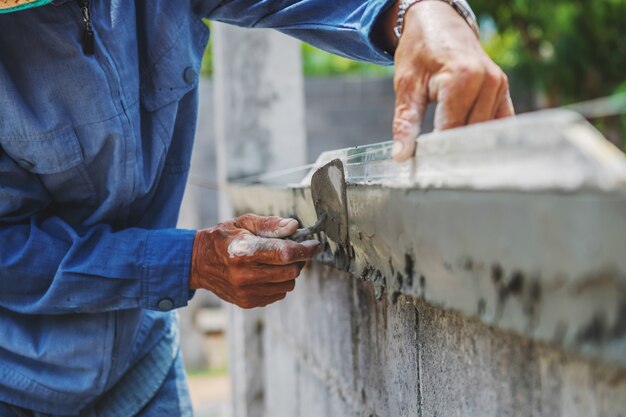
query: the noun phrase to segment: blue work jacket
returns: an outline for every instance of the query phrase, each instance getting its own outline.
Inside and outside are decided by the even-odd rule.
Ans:
[[[209,34],[202,17],[247,27],[274,28],[335,53],[380,64],[391,64],[391,58],[372,41],[372,27],[383,10],[395,0],[90,0],[94,53],[86,53],[81,42],[86,28],[78,1],[68,0],[0,16],[0,401],[56,415],[74,414],[102,394],[159,342],[171,324],[173,309],[186,305],[190,297],[188,282],[194,231],[174,229],[188,173],[196,120],[198,72]]]

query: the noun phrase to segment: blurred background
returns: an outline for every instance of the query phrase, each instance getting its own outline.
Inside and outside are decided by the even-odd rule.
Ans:
[[[626,150],[626,116],[618,114],[626,108],[626,0],[558,0],[547,2],[524,0],[470,0],[471,4],[479,19],[483,45],[489,54],[509,75],[513,100],[518,113],[567,105],[610,96],[612,100],[578,107],[589,111],[590,121],[610,140],[622,150]],[[360,63],[337,57],[303,44],[302,59],[305,85],[306,123],[309,162],[313,162],[321,151],[389,140],[394,99],[392,82],[393,68]],[[228,350],[225,336],[227,313],[218,299],[211,294],[199,291],[188,308],[181,310],[182,348],[190,378],[190,386],[197,417],[228,417],[230,389],[227,367]],[[189,182],[178,227],[187,228],[208,227],[218,221],[216,165],[213,132],[212,45],[208,45],[202,68],[200,117],[191,173],[195,181]],[[426,123],[425,131],[432,129],[432,119]]]

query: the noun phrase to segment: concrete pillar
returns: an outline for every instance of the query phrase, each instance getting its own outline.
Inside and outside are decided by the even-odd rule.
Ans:
[[[215,67],[215,122],[217,146],[218,180],[221,187],[226,187],[229,181],[244,177],[304,164],[306,160],[303,84],[299,43],[276,32],[261,30],[245,30],[214,23],[213,32]],[[265,411],[263,338],[265,326],[263,310],[244,311],[232,307],[230,314],[229,340],[230,348],[230,368],[233,385],[233,417],[254,417],[264,415]],[[224,219],[232,217],[232,211],[223,195],[220,201],[220,217]]]

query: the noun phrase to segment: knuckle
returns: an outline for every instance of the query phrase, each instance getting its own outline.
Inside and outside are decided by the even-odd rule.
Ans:
[[[293,248],[284,244],[283,244],[276,248],[276,259],[281,262],[284,263],[289,263],[293,258],[295,254],[294,252],[295,252]]]
[[[486,85],[496,87],[500,85],[503,81],[502,75],[502,71],[496,66],[491,68],[486,71],[485,81],[484,81]]]
[[[261,226],[262,230],[266,230],[267,231],[272,230],[277,227],[278,222],[278,218],[276,217],[263,217],[261,220]]]
[[[408,137],[413,135],[417,136],[417,126],[412,122],[401,117],[395,118],[392,124],[392,131],[394,138]]]
[[[486,69],[481,63],[473,61],[461,62],[463,63],[458,64],[457,71],[459,79],[465,82],[473,80],[482,80],[485,76]]]
[[[239,220],[247,221],[252,220],[256,217],[254,214],[250,213],[246,213],[236,218]]]
[[[226,241],[233,236],[229,231],[233,227],[232,223],[221,223],[216,225],[212,228],[202,232],[203,233],[203,237],[210,241]]]
[[[236,218],[233,222],[235,227],[241,228],[243,224],[244,225],[248,224],[253,221],[254,217],[254,215],[250,213],[246,213],[246,214],[240,216]]]
[[[260,231],[264,232],[264,236],[269,237],[279,237],[281,230],[280,223],[283,219],[277,216],[270,216],[268,217],[263,217],[261,222],[261,226]]]
[[[395,125],[397,124],[403,126],[412,126],[419,116],[419,109],[415,106],[404,104],[399,104],[396,106],[393,123]]]
[[[398,74],[394,77],[394,88],[396,92],[400,92],[409,91],[414,89],[416,84],[416,78],[411,74],[406,72]]]
[[[245,291],[245,286],[246,282],[248,279],[248,274],[242,271],[237,271],[232,274],[231,279],[231,285],[234,290],[241,293]]]
[[[290,272],[291,272],[290,276],[294,278],[298,277],[301,271],[301,268],[297,265],[293,265]]]

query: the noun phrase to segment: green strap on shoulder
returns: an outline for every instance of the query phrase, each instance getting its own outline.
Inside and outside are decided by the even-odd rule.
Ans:
[[[0,0],[0,14],[3,14],[40,6],[42,6],[50,3],[54,0],[37,0],[27,1],[17,5],[13,6],[7,6],[5,1]]]

